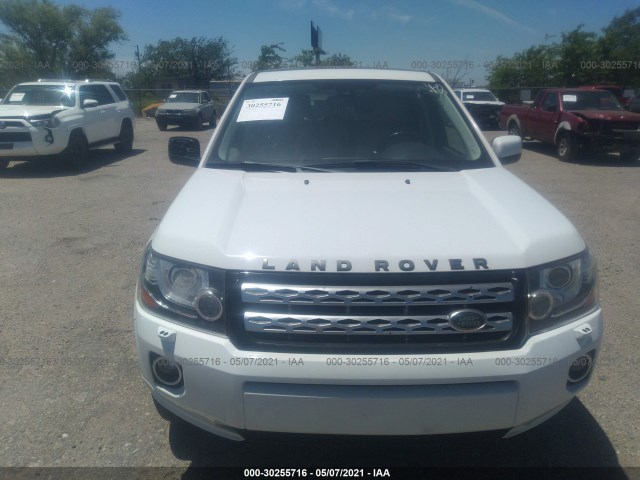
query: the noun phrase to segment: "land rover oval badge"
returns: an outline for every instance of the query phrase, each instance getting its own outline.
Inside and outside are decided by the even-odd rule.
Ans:
[[[0,129],[4,129],[8,126],[7,125],[4,121],[0,121]]]
[[[467,332],[476,331],[482,329],[487,323],[487,318],[485,314],[477,310],[460,310],[454,312],[449,315],[449,323],[456,331]]]

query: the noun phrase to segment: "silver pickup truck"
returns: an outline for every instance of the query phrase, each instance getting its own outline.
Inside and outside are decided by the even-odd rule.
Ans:
[[[155,116],[158,128],[163,131],[167,129],[167,125],[173,125],[190,126],[197,130],[201,130],[203,123],[208,123],[210,127],[215,127],[217,115],[214,104],[208,92],[199,90],[180,90],[171,93],[164,104],[158,107]]]

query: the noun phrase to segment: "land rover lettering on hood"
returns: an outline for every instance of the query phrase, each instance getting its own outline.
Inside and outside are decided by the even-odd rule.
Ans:
[[[533,427],[562,409],[588,382],[599,353],[603,326],[594,256],[571,223],[553,206],[502,166],[519,159],[522,147],[520,136],[508,135],[487,142],[461,102],[439,76],[421,72],[359,69],[311,69],[251,73],[238,89],[201,157],[197,140],[182,137],[170,141],[170,154],[201,162],[164,216],[144,251],[135,302],[135,334],[141,372],[156,402],[176,415],[204,429],[230,439],[241,440],[251,431],[357,435],[416,435],[499,430],[509,437]],[[440,367],[422,368],[417,360],[437,359]]]

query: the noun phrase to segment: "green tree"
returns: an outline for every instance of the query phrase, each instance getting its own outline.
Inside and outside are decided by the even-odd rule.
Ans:
[[[489,87],[494,89],[517,87],[538,87],[551,86],[558,83],[561,72],[559,68],[560,62],[559,46],[555,45],[540,45],[531,47],[524,51],[515,54],[511,57],[498,56],[495,61],[489,62],[486,66],[488,73]]]
[[[316,65],[316,59],[315,54],[313,50],[308,50],[302,49],[300,53],[292,58],[290,61],[291,66],[295,68],[307,67],[311,67]]]
[[[48,0],[0,0],[0,21],[10,33],[0,35],[0,76],[6,84],[33,77],[112,76],[111,68],[114,55],[109,48],[111,44],[126,40],[127,36],[118,22],[120,14],[115,8],[107,7],[90,10],[78,5],[72,4],[62,7]]]
[[[279,52],[286,52],[282,42],[269,45],[262,45],[261,48],[260,54],[252,69],[254,71],[264,70],[281,69],[286,67],[286,59],[281,56]]]
[[[606,67],[607,58],[611,67],[618,66],[617,62],[630,62],[628,68],[605,68],[603,80],[628,86],[640,86],[640,31],[640,7],[633,9],[629,9],[622,15],[613,19],[608,26],[603,29],[603,34],[599,41],[599,45]]]
[[[498,56],[494,62],[488,62],[487,69],[489,85],[492,89],[527,87],[566,87],[602,83],[609,83],[633,87],[640,87],[640,7],[628,10],[622,15],[614,18],[602,31],[601,35],[583,30],[583,25],[579,25],[574,29],[561,35],[561,42],[550,45],[537,45],[515,54],[510,57]]]
[[[308,50],[302,49],[299,55],[293,57],[290,61],[290,65],[297,68],[302,67],[325,66],[330,66],[335,67],[342,66],[346,67],[355,66],[355,63],[348,55],[340,53],[333,54],[325,59],[321,59],[319,64],[316,63],[316,52],[313,50]],[[321,51],[320,54],[324,54],[326,53]]]
[[[583,25],[579,25],[577,28],[567,33],[562,33],[562,41],[559,46],[560,54],[560,61],[559,65],[560,75],[560,85],[570,87],[594,83],[598,81],[599,73],[597,69],[586,68],[587,62],[597,61],[602,58],[595,33],[582,31]]]
[[[190,40],[178,37],[172,40],[161,40],[155,45],[145,45],[142,57],[142,66],[140,74],[148,87],[150,82],[164,78],[177,78],[182,79],[192,87],[207,86],[210,80],[225,80],[234,78],[236,74],[237,59],[232,56],[232,50],[227,41],[220,36],[214,39],[210,39],[203,37],[194,37]]]
[[[327,58],[321,61],[321,65],[326,66],[332,66],[337,67],[341,66],[346,67],[354,66],[355,63],[348,55],[340,53],[336,53],[338,54],[333,54]]]

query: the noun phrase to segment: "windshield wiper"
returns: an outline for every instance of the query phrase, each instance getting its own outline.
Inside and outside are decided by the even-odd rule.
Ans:
[[[355,160],[350,161],[312,165],[313,168],[340,169],[369,170],[375,170],[400,169],[400,171],[410,170],[411,171],[457,171],[460,169],[450,166],[439,164],[420,162],[413,162],[390,160]]]
[[[303,172],[307,171],[318,172],[329,172],[330,170],[313,166],[298,166],[268,163],[254,162],[226,162],[222,163],[211,163],[207,165],[210,168],[228,169],[249,171],[256,172],[254,171],[275,172]]]

